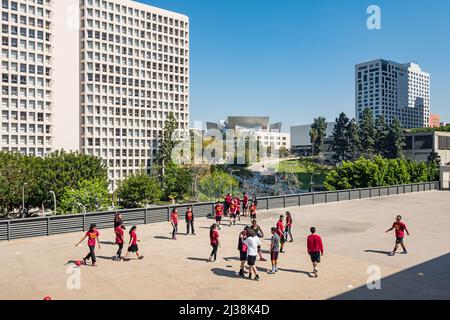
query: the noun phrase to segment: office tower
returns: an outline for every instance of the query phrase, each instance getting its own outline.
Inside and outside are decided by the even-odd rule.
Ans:
[[[53,46],[52,1],[48,0],[14,0],[16,1],[2,0],[1,14],[2,18],[2,38],[1,55],[2,77],[1,112],[1,138],[0,142],[1,150],[33,155],[43,156],[52,152],[53,138],[53,113],[54,107],[52,91],[52,50]]]
[[[110,188],[114,190],[118,182],[130,174],[141,169],[150,169],[158,147],[158,141],[169,113],[173,113],[181,130],[188,131],[189,117],[189,20],[186,16],[128,0],[2,0],[2,132],[1,149],[42,156],[56,150],[77,151],[102,158],[109,171]]]
[[[380,59],[356,65],[355,73],[356,111],[356,119],[360,121],[364,108],[370,108],[376,118],[383,115],[388,123],[391,123],[394,118],[398,118],[405,128],[428,127],[430,122],[430,75],[421,70],[420,66],[414,63],[402,64],[390,61]]]

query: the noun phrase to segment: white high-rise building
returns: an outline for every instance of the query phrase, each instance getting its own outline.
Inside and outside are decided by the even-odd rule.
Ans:
[[[115,188],[120,180],[137,170],[150,168],[158,147],[158,141],[169,113],[173,113],[179,124],[179,129],[188,131],[189,121],[189,20],[187,16],[128,0],[2,0],[2,130],[1,149],[31,154],[44,155],[56,150],[63,149],[101,157],[108,168],[111,188]]]
[[[384,116],[387,123],[391,123],[394,118],[398,118],[405,128],[410,128],[425,127],[429,126],[430,112],[430,75],[421,70],[420,66],[414,63],[401,64],[394,62],[380,59],[356,65],[355,73],[356,93],[356,119],[359,121],[365,108],[370,108],[375,117]]]
[[[53,118],[54,106],[53,102],[52,55],[53,45],[52,0],[24,0],[18,1],[2,0],[1,14],[2,24],[1,65],[2,70],[1,107],[1,131],[0,150],[16,152],[33,155],[44,156],[52,151],[53,141]]]

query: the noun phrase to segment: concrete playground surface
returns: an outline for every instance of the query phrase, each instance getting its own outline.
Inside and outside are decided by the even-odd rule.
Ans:
[[[101,230],[102,249],[97,251],[99,267],[82,266],[75,270],[71,261],[80,260],[87,252],[87,245],[73,246],[82,238],[83,233],[58,235],[49,237],[0,242],[0,299],[13,300],[17,299],[40,300],[49,295],[55,300],[88,300],[95,299],[118,300],[148,299],[183,300],[237,300],[382,299],[450,299],[450,192],[433,191],[405,195],[290,208],[294,221],[293,230],[295,241],[286,245],[286,253],[280,254],[278,274],[269,276],[270,262],[258,262],[261,278],[259,282],[241,278],[237,274],[239,267],[237,244],[238,235],[250,218],[243,218],[239,225],[232,227],[224,226],[220,232],[221,246],[219,253],[220,262],[212,263],[205,262],[211,250],[208,237],[209,227],[214,221],[207,219],[196,219],[196,236],[180,234],[177,241],[170,240],[170,223],[164,223],[138,226],[141,252],[146,258],[139,261],[134,259],[127,262],[115,262],[110,259],[116,252],[113,230]],[[318,278],[310,277],[312,268],[305,246],[310,226],[316,226],[324,241],[325,251]],[[409,251],[407,255],[387,256],[387,252],[393,249],[395,233],[385,234],[397,214],[402,214],[411,234],[405,241]],[[277,218],[286,210],[273,210],[258,212],[258,221],[265,232],[263,244],[264,256],[268,258],[270,228],[276,224]],[[381,273],[381,290],[369,290],[366,285],[374,270]],[[68,286],[68,281],[76,272],[79,277],[79,289]],[[185,222],[180,221],[180,232],[184,232]]]

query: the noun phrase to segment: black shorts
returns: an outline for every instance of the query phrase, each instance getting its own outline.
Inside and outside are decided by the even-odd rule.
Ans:
[[[215,220],[217,221],[215,222],[219,222],[218,223],[222,221],[222,216],[216,216]]]
[[[231,213],[230,216],[231,219],[235,219],[236,218],[236,214]]]
[[[279,252],[272,251],[271,254],[271,261],[275,261],[278,260]]]
[[[128,252],[132,252],[134,253],[139,251],[138,246],[139,245],[132,245],[128,248]]]
[[[250,216],[252,220],[256,220],[256,214],[251,214]]]
[[[401,237],[397,237],[396,239],[396,243],[399,244],[403,244],[403,239],[405,238]]]
[[[284,235],[280,237],[280,243],[283,244],[287,241],[286,240],[284,236]]]
[[[320,263],[321,261],[321,253],[319,252],[312,252],[310,253],[311,261],[314,263]]]
[[[257,256],[247,256],[247,262],[249,266],[254,266],[256,263]]]
[[[247,253],[246,251],[244,252],[245,251],[240,251],[240,261],[247,261]]]
[[[248,204],[246,205],[245,206],[244,204],[243,209],[246,210],[249,208]]]

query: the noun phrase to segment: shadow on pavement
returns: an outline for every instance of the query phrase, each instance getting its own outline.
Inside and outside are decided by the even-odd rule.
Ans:
[[[315,278],[310,272],[298,270],[290,269],[278,268],[278,270],[284,272],[288,272],[302,274],[306,275],[311,278]]]
[[[239,276],[235,271],[231,270],[227,270],[220,268],[214,268],[210,270],[217,276],[232,278],[242,278],[243,280],[243,277]]]
[[[210,261],[206,258],[199,258],[193,257],[189,257],[186,259],[194,261],[206,262]]]
[[[381,279],[381,290],[371,290],[366,286],[362,286],[346,293],[330,298],[333,300],[429,300],[446,300],[450,299],[450,253],[441,256],[392,275]],[[396,257],[391,258],[396,260]]]
[[[374,253],[387,255],[391,252],[390,251],[374,250],[365,250],[366,253]]]

